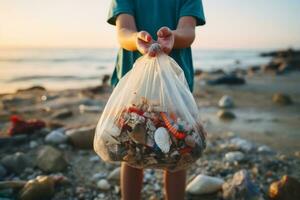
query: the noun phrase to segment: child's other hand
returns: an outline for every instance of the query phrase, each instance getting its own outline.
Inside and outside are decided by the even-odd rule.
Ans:
[[[175,39],[174,33],[167,27],[161,27],[158,31],[157,33],[158,39],[157,41],[161,46],[162,51],[166,53],[167,54],[169,54],[173,48]]]
[[[148,53],[151,57],[155,56],[155,52],[149,52],[149,48],[153,42],[153,40],[151,36],[148,32],[144,31],[141,31],[137,33],[137,37],[135,38],[137,38],[136,43],[137,49],[142,55],[143,53],[143,55]]]

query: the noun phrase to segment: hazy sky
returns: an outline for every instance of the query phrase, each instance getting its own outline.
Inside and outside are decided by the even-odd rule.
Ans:
[[[106,23],[106,18],[110,2],[110,0],[0,0],[0,46],[21,46],[84,47],[118,47],[114,27]],[[300,0],[203,0],[207,24],[197,28],[197,38],[193,47],[208,48],[273,48],[300,47]]]

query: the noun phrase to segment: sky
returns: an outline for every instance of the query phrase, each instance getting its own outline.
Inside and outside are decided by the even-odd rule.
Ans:
[[[4,0],[0,0],[0,47],[106,47],[113,48],[118,47],[115,30],[114,26],[108,25],[106,21],[110,0]],[[206,18],[207,24],[196,29],[196,39],[192,47],[201,48],[236,49],[285,48],[289,47],[300,48],[300,0],[203,0],[204,10]]]

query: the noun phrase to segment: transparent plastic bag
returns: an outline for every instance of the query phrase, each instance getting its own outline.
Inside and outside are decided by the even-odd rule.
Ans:
[[[103,160],[108,162],[121,161],[127,162],[130,166],[138,168],[156,168],[174,171],[187,168],[197,160],[201,155],[206,145],[205,140],[206,134],[201,124],[196,103],[186,81],[183,71],[172,58],[163,53],[159,53],[156,57],[142,56],[136,61],[133,67],[119,82],[113,91],[107,103],[97,126],[94,141],[94,150]]]

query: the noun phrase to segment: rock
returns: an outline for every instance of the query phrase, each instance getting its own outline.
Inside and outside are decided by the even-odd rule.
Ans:
[[[230,141],[231,144],[235,146],[239,149],[245,152],[248,152],[253,150],[255,146],[254,145],[254,144],[247,140],[237,137],[233,138]]]
[[[1,147],[13,145],[17,145],[27,142],[29,138],[28,135],[14,135],[16,136],[4,137],[0,137],[0,145]]]
[[[55,130],[49,133],[45,138],[45,142],[53,144],[58,144],[65,143],[67,141],[68,137],[63,133],[64,129],[59,129]]]
[[[95,105],[93,106],[81,104],[80,106],[79,104],[79,109],[80,113],[90,113],[88,112],[93,113],[100,113],[102,111],[102,107],[100,106]]]
[[[188,185],[187,184],[186,191],[191,194],[196,195],[208,194],[216,192],[221,189],[224,182],[223,179],[218,178],[216,177],[212,177],[200,174],[201,175],[196,176]]]
[[[239,85],[244,84],[246,83],[245,79],[239,77],[235,75],[224,75],[220,77],[213,80],[210,80],[206,82],[210,85],[218,85],[222,84],[233,85]]]
[[[220,110],[217,114],[218,117],[223,120],[232,120],[236,118],[235,114],[232,112],[224,110]]]
[[[77,129],[71,129],[66,131],[65,133],[69,138],[71,142],[76,148],[83,149],[93,149],[93,141],[95,130],[95,126],[90,126],[86,127],[82,127]]]
[[[44,146],[38,153],[37,162],[37,166],[42,170],[46,172],[58,172],[63,170],[67,167],[67,163],[64,157],[63,153],[53,147],[49,146]]]
[[[35,91],[40,91],[45,92],[46,90],[46,88],[42,86],[40,86],[36,85],[38,86],[34,86],[24,89],[18,89],[17,92],[21,92],[32,91],[37,90]]]
[[[4,166],[0,164],[0,181],[7,173],[7,171],[4,167]]]
[[[20,173],[27,167],[31,167],[32,166],[32,162],[28,156],[21,152],[16,152],[15,154],[4,156],[1,160],[2,165],[9,171],[15,173],[19,174]]]
[[[246,170],[241,170],[237,172],[236,172],[231,180],[228,181],[224,183],[222,187],[223,191],[223,198],[226,200],[263,200],[263,198],[259,191],[259,187],[252,182]]]
[[[56,111],[56,112],[52,114],[52,118],[57,119],[63,119],[71,117],[73,114],[74,113],[70,110],[66,109],[62,109],[58,111]]]
[[[275,200],[299,200],[300,198],[300,182],[294,178],[289,176],[285,175],[278,181],[272,183],[269,188],[269,195],[270,199]]]
[[[272,149],[269,147],[265,145],[261,145],[263,146],[258,147],[257,151],[260,153],[268,154],[273,153]]]
[[[273,95],[272,100],[275,103],[279,105],[291,105],[293,103],[291,98],[288,95],[280,93],[277,93]]]
[[[39,144],[35,141],[30,141],[29,146],[32,150],[33,149],[36,148]]]
[[[98,172],[100,173],[96,173],[92,176],[92,180],[94,181],[97,181],[106,177],[106,174],[102,172]]]
[[[110,173],[107,178],[108,180],[112,180],[119,181],[120,179],[120,172],[121,168],[119,167],[116,168],[112,171]]]
[[[234,107],[234,102],[232,97],[227,95],[224,95],[219,101],[218,103],[219,107],[224,108],[230,108]]]
[[[44,200],[51,199],[55,192],[55,187],[54,189],[55,184],[54,180],[51,177],[47,176],[38,176],[36,179],[30,180],[27,182],[20,192],[19,197],[22,200],[39,200],[43,199]]]
[[[97,184],[98,188],[102,190],[109,190],[111,186],[110,185],[106,179],[102,179],[98,181]]]
[[[232,152],[229,152],[225,154],[225,160],[229,162],[233,162],[237,161],[238,162],[244,160],[245,156],[242,152],[236,151]]]

